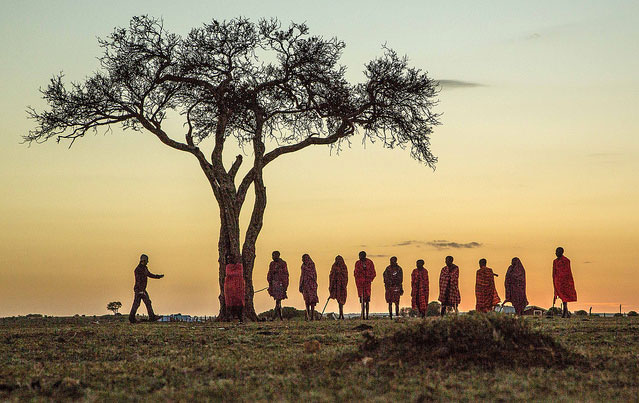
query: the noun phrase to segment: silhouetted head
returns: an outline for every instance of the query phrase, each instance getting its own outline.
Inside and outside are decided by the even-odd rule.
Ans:
[[[424,262],[425,264],[424,260],[420,259],[416,261],[417,268],[423,268],[424,266]]]
[[[520,261],[518,257],[513,257],[511,262],[512,266],[516,266],[518,265]]]
[[[366,259],[366,255],[367,256],[365,251],[360,251],[359,254],[359,259],[363,261]]]
[[[446,265],[448,266],[452,265],[452,264],[454,260],[452,256],[447,256],[445,259]]]
[[[143,264],[147,264],[149,259],[147,255],[146,254],[142,254],[140,257],[140,263]]]
[[[304,264],[308,264],[312,262],[312,261],[309,254],[303,254],[302,257],[302,261]]]
[[[481,258],[479,261],[480,268],[481,267],[485,267],[487,263],[487,260],[485,258]]]
[[[342,264],[340,265],[345,265],[345,263],[343,257],[341,255],[337,255],[335,258],[335,263]]]
[[[390,263],[392,266],[396,266],[397,264],[397,257],[394,256],[390,258]]]
[[[556,255],[558,258],[563,256],[564,252],[564,251],[563,247],[558,247],[556,250]]]
[[[278,261],[280,258],[280,252],[278,251],[273,251],[272,254],[272,258],[274,261]]]

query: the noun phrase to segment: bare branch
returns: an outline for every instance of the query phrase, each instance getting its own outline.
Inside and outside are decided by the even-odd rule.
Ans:
[[[229,175],[234,179],[242,163],[243,159],[242,155],[241,154],[236,156],[236,159],[229,170]]]

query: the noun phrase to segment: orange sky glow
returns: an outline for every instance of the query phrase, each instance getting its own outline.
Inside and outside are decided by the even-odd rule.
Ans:
[[[363,63],[380,54],[384,42],[438,79],[455,81],[443,87],[436,111],[444,114],[432,137],[432,151],[440,159],[434,171],[410,159],[408,150],[385,150],[378,144],[363,144],[357,137],[338,154],[322,146],[285,156],[265,169],[268,202],[264,227],[258,241],[254,282],[256,290],[265,287],[271,250],[280,250],[289,267],[292,282],[284,306],[304,307],[297,289],[302,253],[310,253],[318,269],[320,310],[328,296],[328,274],[336,254],[344,256],[350,274],[346,312],[356,312],[359,307],[352,273],[358,251],[366,250],[376,266],[377,278],[373,283],[371,311],[386,312],[382,276],[390,256],[397,256],[404,271],[403,307],[410,304],[410,274],[417,259],[424,259],[430,276],[430,300],[437,300],[437,281],[446,255],[453,255],[460,268],[461,310],[475,309],[474,284],[478,260],[484,256],[497,275],[497,291],[504,298],[504,275],[512,257],[518,256],[526,269],[529,303],[547,308],[552,305],[551,271],[555,248],[562,245],[571,261],[579,300],[570,308],[609,312],[639,310],[639,285],[633,280],[639,268],[639,135],[639,53],[627,51],[636,48],[638,5],[632,2],[555,4],[497,3],[478,9],[474,2],[460,2],[457,6],[412,1],[396,7],[389,3],[359,15],[355,4],[334,3],[343,9],[338,17],[317,5],[299,11],[288,2],[272,3],[269,8],[256,2],[237,5],[200,3],[192,9],[177,7],[168,2],[142,2],[111,9],[102,4],[61,2],[55,9],[47,2],[16,2],[0,16],[3,82],[0,97],[0,317],[33,313],[58,315],[105,314],[108,301],[121,301],[126,312],[132,303],[133,271],[142,252],[150,255],[149,270],[167,275],[163,280],[149,280],[149,292],[157,313],[218,314],[217,254],[218,209],[210,188],[194,157],[169,149],[150,134],[119,130],[79,139],[70,150],[65,144],[20,145],[21,137],[35,124],[26,118],[25,106],[44,107],[37,91],[53,74],[64,70],[69,80],[79,80],[94,71],[99,50],[95,36],[105,37],[115,26],[126,26],[131,16],[146,13],[164,18],[167,28],[181,34],[212,18],[277,16],[284,21],[306,21],[312,33],[341,38],[347,44],[342,61],[352,82],[360,81]],[[266,292],[254,296],[258,313],[275,305]],[[175,118],[168,129],[182,134],[182,122]],[[332,300],[326,312],[336,311],[338,305]],[[87,22],[85,15],[102,16]],[[451,247],[434,241],[457,243]]]

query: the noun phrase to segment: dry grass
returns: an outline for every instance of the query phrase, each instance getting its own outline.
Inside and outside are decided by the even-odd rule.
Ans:
[[[0,400],[48,399],[59,400],[83,399],[90,400],[223,400],[227,401],[286,400],[332,401],[337,400],[519,400],[636,400],[639,395],[639,320],[635,318],[551,319],[527,319],[524,325],[479,317],[473,318],[388,321],[374,320],[366,322],[373,330],[356,330],[361,321],[281,322],[234,324],[145,323],[133,326],[118,320],[82,318],[0,319]],[[484,325],[499,329],[496,337],[490,330],[486,337],[498,346],[527,346],[517,344],[507,326],[520,326],[529,346],[552,349],[562,357],[564,353],[582,357],[589,365],[562,359],[537,365],[508,365],[500,361],[488,366],[476,365],[491,354],[491,347],[467,361],[468,365],[456,365],[470,350],[466,347],[454,347],[442,336],[437,343],[430,338],[442,329],[454,332],[459,324],[480,332]],[[367,331],[380,343],[403,340],[406,345],[386,354],[379,347],[360,351]],[[425,347],[410,343],[416,332],[424,332]],[[475,338],[465,331],[455,336],[457,340],[472,343]],[[441,342],[449,351],[433,355]]]

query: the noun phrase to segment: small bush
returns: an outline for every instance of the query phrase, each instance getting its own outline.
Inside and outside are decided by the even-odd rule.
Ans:
[[[635,312],[637,311],[629,311],[627,314],[628,317],[635,317],[639,316],[639,313]]]
[[[365,339],[359,349],[367,355],[377,355],[385,360],[393,359],[405,361],[417,360],[438,365],[437,361],[446,360],[453,366],[478,365],[491,368],[497,365],[518,366],[540,366],[563,365],[575,362],[579,356],[569,351],[555,340],[552,336],[532,328],[528,321],[513,317],[494,314],[485,315],[467,315],[442,319],[408,323],[390,335],[379,338],[368,332],[363,334]]]
[[[426,316],[437,316],[441,314],[441,305],[438,301],[433,301],[428,304],[427,309]]]
[[[615,317],[623,317],[623,314],[619,313],[615,313],[614,316]]]
[[[557,307],[552,307],[548,309],[545,314],[547,316],[561,316],[562,314],[562,309]]]
[[[577,310],[579,311],[575,311],[575,315],[578,316],[587,316],[588,314],[588,312],[584,310]]]

